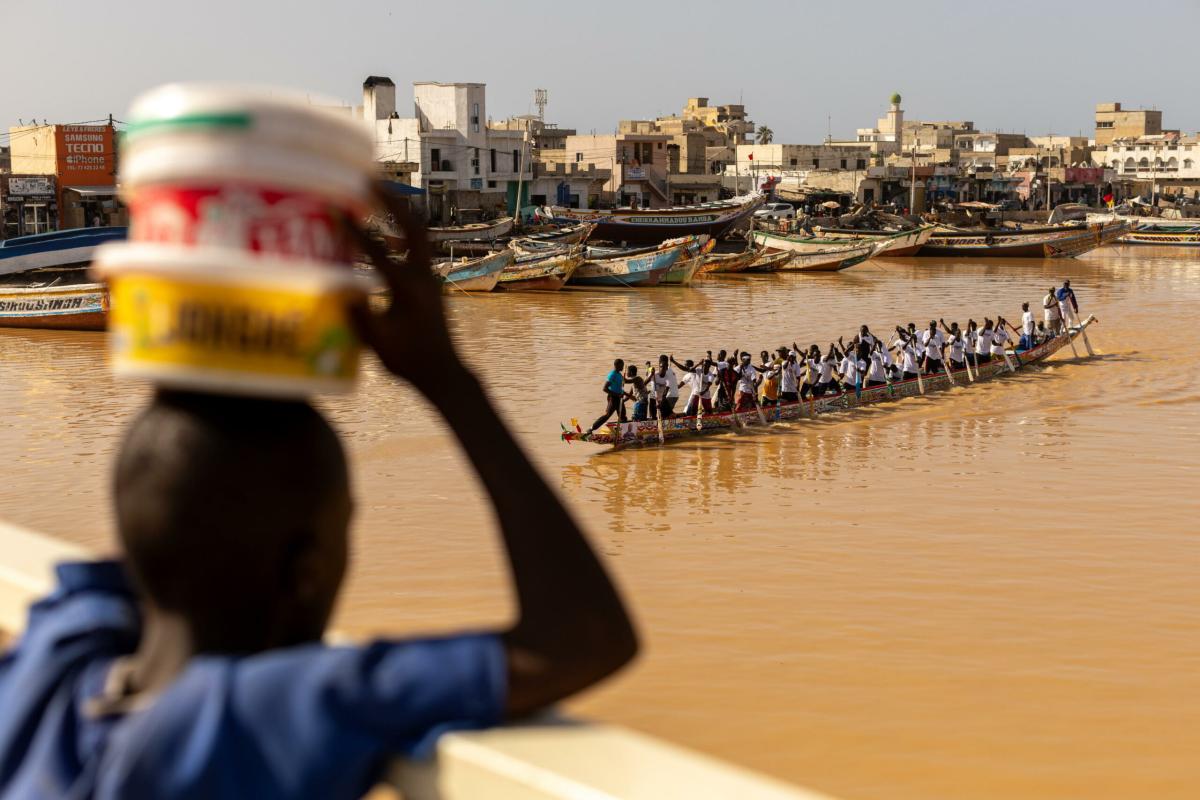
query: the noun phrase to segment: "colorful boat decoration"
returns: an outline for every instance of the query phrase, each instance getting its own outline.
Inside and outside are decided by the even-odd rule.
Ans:
[[[760,428],[777,422],[799,420],[887,401],[946,390],[956,386],[969,387],[973,382],[965,369],[896,382],[869,389],[853,390],[806,401],[786,402],[774,407],[752,410],[735,413],[730,411],[694,416],[684,416],[663,420],[661,429],[657,420],[633,422],[610,422],[587,436],[573,420],[571,430],[563,426],[561,439],[568,442],[581,441],[617,447],[637,445],[659,445],[670,441],[732,431],[743,428]],[[1027,351],[1009,351],[1005,358],[997,358],[972,370],[975,382],[1025,370],[1043,361],[1082,335],[1086,344],[1086,328],[1097,321],[1090,317],[1078,326]]]
[[[665,242],[659,248],[612,253],[611,249],[588,248],[585,262],[578,267],[568,282],[569,285],[588,286],[611,286],[638,287],[658,285],[677,260],[685,255],[685,249],[692,237]]]
[[[514,253],[507,248],[481,257],[450,262],[439,262],[435,267],[435,271],[444,278],[444,292],[451,293],[456,291],[473,292],[490,292],[497,286],[501,272],[514,263]]]
[[[500,274],[497,288],[506,291],[557,291],[563,287],[575,271],[584,262],[584,255],[581,247],[567,248],[561,253],[538,256],[518,257],[514,264],[504,269]]]
[[[67,330],[105,330],[109,304],[108,289],[101,283],[80,283],[74,284],[33,287],[18,287],[0,286],[0,327]]]
[[[16,237],[0,241],[0,275],[8,275],[44,269],[58,269],[85,266],[91,262],[96,247],[107,242],[127,239],[127,227],[96,227],[66,230]]]
[[[686,235],[707,235],[712,238],[718,238],[746,220],[765,200],[765,195],[757,192],[728,200],[691,206],[656,209],[644,209],[584,210],[553,207],[551,211],[554,221],[567,224],[583,221],[597,224],[592,238],[615,242],[640,243],[654,243]]]
[[[793,271],[824,272],[841,270],[865,261],[872,256],[880,245],[873,241],[844,241],[781,234],[759,230],[752,233],[754,243],[765,248],[790,252],[794,255],[787,263],[780,266],[780,271]]]
[[[660,285],[669,285],[686,286],[691,284],[692,280],[700,267],[704,256],[715,246],[715,241],[704,235],[687,237],[690,241],[686,242],[683,253],[671,268],[663,276]]]

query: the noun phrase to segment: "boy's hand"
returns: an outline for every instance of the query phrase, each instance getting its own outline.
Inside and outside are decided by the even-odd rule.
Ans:
[[[432,272],[429,244],[422,224],[414,218],[405,205],[377,186],[375,196],[384,209],[391,214],[404,234],[409,249],[405,263],[399,264],[392,260],[385,246],[371,238],[362,226],[352,222],[348,227],[359,248],[384,278],[391,294],[389,307],[381,313],[371,311],[365,298],[350,307],[350,317],[360,338],[373,349],[388,370],[411,383],[426,396],[436,392],[448,369],[459,362],[446,322],[440,282]]]

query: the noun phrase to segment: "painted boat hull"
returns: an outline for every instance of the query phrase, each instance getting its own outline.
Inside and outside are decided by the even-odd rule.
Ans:
[[[96,247],[107,242],[127,239],[127,229],[122,227],[74,229],[14,238],[0,241],[0,275],[11,275],[39,269],[85,266],[91,262]]]
[[[762,254],[744,270],[745,273],[758,274],[776,272],[781,271],[792,258],[794,254],[784,251],[772,251],[768,250]]]
[[[514,257],[512,251],[507,249],[483,257],[456,264],[445,272],[444,292],[451,293],[458,291],[473,292],[491,292],[497,285],[502,271],[513,263]]]
[[[875,255],[891,257],[903,257],[915,255],[931,238],[935,230],[934,225],[926,225],[912,230],[873,234],[871,231],[861,231],[849,229],[835,229],[817,228],[820,237],[836,241],[871,241],[885,245],[882,249],[878,250]]]
[[[1122,244],[1170,246],[1175,247],[1200,247],[1200,231],[1195,232],[1177,231],[1150,231],[1139,230],[1126,233],[1117,240]]]
[[[481,223],[458,226],[436,227],[427,228],[427,238],[432,243],[438,243],[463,240],[492,239],[508,234],[513,227],[514,219],[510,216],[486,223]]]
[[[698,271],[699,275],[714,274],[732,274],[744,271],[751,267],[763,254],[759,251],[751,249],[739,253],[723,254],[710,254],[704,257]]]
[[[869,258],[876,252],[878,244],[871,241],[853,241],[841,242],[837,240],[782,235],[764,231],[755,231],[752,236],[755,243],[768,249],[792,252],[794,257],[780,267],[780,271],[828,272],[841,270],[862,262]]]
[[[630,256],[585,261],[569,279],[568,284],[582,286],[607,286],[640,287],[658,285],[662,279],[683,253],[683,246]]]
[[[707,235],[715,240],[747,219],[766,200],[764,195],[749,195],[737,202],[731,201],[691,207],[645,210],[619,209],[606,212],[585,212],[568,209],[554,208],[555,220],[563,223],[583,221],[596,223],[592,238],[618,242],[654,244],[669,239],[690,235]]]
[[[518,263],[506,268],[500,275],[497,288],[504,291],[556,291],[562,288],[573,273],[583,262],[583,254],[573,254],[565,256],[551,257],[529,265]]]
[[[1004,234],[987,236],[957,236],[935,235],[916,254],[921,257],[936,256],[940,257],[993,258],[1057,258],[1078,256],[1101,245],[1103,231],[1074,229],[1061,233],[1011,236]]]
[[[102,330],[106,328],[109,303],[108,290],[103,284],[92,283],[63,286],[28,288],[24,287],[0,287],[0,327],[64,330]]]
[[[798,401],[762,410],[767,423],[797,420],[921,394],[921,387],[916,378],[875,388],[829,395],[806,402]],[[757,411],[739,412],[723,412],[700,416],[678,417],[663,421],[662,441],[670,441],[732,431],[742,427],[763,428]],[[586,438],[580,432],[565,430],[560,437],[566,441],[581,441],[618,447],[638,445],[660,445],[660,432],[656,419],[640,422],[610,422]],[[1081,325],[1028,351],[1010,354],[1018,371],[1043,361],[1063,347],[1095,320],[1090,318]],[[976,380],[988,380],[1007,372],[1008,368],[1003,359],[994,358],[991,362],[978,366]],[[944,374],[922,377],[925,394],[952,388],[951,380]],[[958,386],[971,386],[965,368],[952,373]]]

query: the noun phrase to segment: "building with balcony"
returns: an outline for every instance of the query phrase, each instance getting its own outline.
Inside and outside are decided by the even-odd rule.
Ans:
[[[1121,189],[1117,196],[1146,195],[1163,192],[1194,197],[1200,196],[1200,136],[1183,137],[1173,132],[1111,142],[1106,148],[1097,148],[1092,153],[1092,164],[1112,170],[1114,185]]]
[[[668,147],[674,138],[666,134],[634,133],[600,134],[568,136],[562,152],[542,151],[543,160],[594,166],[598,170],[608,169],[611,173],[602,186],[601,204],[634,205],[644,208],[658,208],[672,205],[668,189],[668,173],[670,162]]]

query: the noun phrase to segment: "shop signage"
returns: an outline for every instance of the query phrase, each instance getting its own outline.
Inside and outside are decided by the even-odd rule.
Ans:
[[[54,188],[52,180],[47,177],[8,177],[7,182],[7,192],[10,196],[19,195],[54,195]]]

